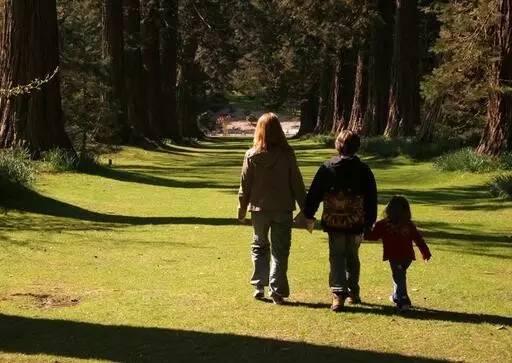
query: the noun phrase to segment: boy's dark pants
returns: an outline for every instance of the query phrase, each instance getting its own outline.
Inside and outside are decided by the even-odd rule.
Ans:
[[[330,269],[329,282],[332,293],[341,294],[347,296],[351,293],[359,297],[359,289],[360,263],[358,253],[361,241],[361,235],[338,232],[329,232],[329,251]]]
[[[401,261],[391,260],[389,261],[392,272],[393,282],[394,288],[392,297],[396,303],[403,302],[410,304],[410,300],[408,296],[407,289],[406,275],[408,267],[412,264],[412,260],[403,260]]]

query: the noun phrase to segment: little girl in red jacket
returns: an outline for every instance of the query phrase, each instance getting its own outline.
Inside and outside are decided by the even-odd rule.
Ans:
[[[395,303],[399,310],[406,310],[410,308],[411,302],[407,294],[406,275],[407,269],[415,258],[413,246],[413,241],[419,249],[424,260],[427,261],[432,257],[429,249],[422,236],[411,219],[411,212],[409,203],[406,198],[399,196],[394,196],[386,207],[384,214],[385,218],[377,222],[374,226],[372,231],[364,236],[368,240],[382,240],[383,244],[383,261],[389,260],[392,273],[394,289],[392,294],[389,299]]]

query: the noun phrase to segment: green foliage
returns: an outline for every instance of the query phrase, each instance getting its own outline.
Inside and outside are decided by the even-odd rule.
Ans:
[[[0,184],[11,183],[27,186],[31,184],[34,180],[36,171],[32,162],[30,159],[30,155],[28,151],[24,149],[4,149],[0,151]]]
[[[422,86],[422,93],[428,103],[442,100],[440,121],[457,130],[465,129],[481,125],[485,116],[491,68],[495,53],[493,46],[493,30],[499,18],[497,0],[459,0],[446,2],[436,2],[431,9],[438,13],[438,18],[442,25],[439,37],[433,49],[437,56],[439,64],[430,75],[425,76]]]
[[[283,0],[271,2],[258,0],[249,2],[241,2],[238,20],[236,24],[237,44],[241,57],[232,73],[232,84],[234,88],[248,95],[263,97],[267,107],[276,109],[285,103],[293,101],[297,103],[315,86],[323,70],[335,63],[341,50],[352,46],[364,38],[373,15],[364,2],[344,1],[307,1]]]
[[[99,166],[98,160],[93,154],[85,153],[75,154],[63,149],[56,148],[43,153],[42,157],[42,161],[48,166],[50,170],[58,172],[77,171],[88,171]]]
[[[504,174],[494,177],[489,185],[490,191],[493,196],[505,199],[512,199],[512,174]]]
[[[452,150],[455,148],[460,147],[460,141],[458,140],[440,139],[435,142],[429,143],[421,142],[414,138],[399,138],[391,139],[383,137],[373,137],[371,138],[363,138],[361,144],[361,148],[360,152],[364,154],[369,154],[387,158],[403,155],[408,156],[414,159],[430,159]]]
[[[307,134],[300,137],[300,140],[307,140],[320,145],[330,148],[334,148],[335,144],[335,136],[330,134]]]
[[[401,155],[409,156],[414,159],[430,159],[457,148],[461,147],[462,140],[458,139],[442,139],[438,140],[434,143],[427,143],[421,142],[414,138],[393,138],[379,137],[362,138],[361,142],[360,153],[367,155],[373,155],[385,158],[392,158]],[[315,143],[328,147],[334,148],[335,139],[335,135],[308,135],[301,136],[301,140],[309,140]]]
[[[87,144],[95,140],[99,137],[103,140],[112,139],[117,131],[110,121],[115,110],[111,110],[102,100],[103,95],[107,92],[108,72],[103,61],[102,53],[101,34],[102,30],[101,21],[101,8],[95,0],[58,0],[59,29],[62,41],[61,52],[61,79],[63,112],[65,116],[67,132],[78,150],[85,150]]]
[[[445,171],[462,171],[480,173],[490,172],[502,169],[507,166],[502,161],[503,159],[493,157],[485,155],[479,154],[472,148],[465,148],[442,156],[435,161],[434,166],[439,169]]]

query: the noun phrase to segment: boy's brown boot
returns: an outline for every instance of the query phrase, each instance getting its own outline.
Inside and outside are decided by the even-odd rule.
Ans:
[[[345,298],[341,293],[332,293],[332,301],[331,310],[334,312],[339,312],[343,310]]]

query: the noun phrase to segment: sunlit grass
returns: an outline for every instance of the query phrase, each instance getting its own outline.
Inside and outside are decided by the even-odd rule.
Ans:
[[[363,307],[348,307],[346,313],[336,314],[329,312],[327,243],[323,232],[294,231],[290,263],[291,305],[279,306],[253,301],[248,280],[251,270],[249,251],[252,228],[235,223],[238,180],[243,154],[250,140],[205,141],[201,148],[171,147],[156,152],[126,147],[119,153],[103,156],[103,162],[111,158],[114,165],[85,173],[41,174],[33,192],[21,192],[6,202],[7,212],[0,219],[0,361],[59,361],[76,358],[116,360],[209,361],[251,361],[275,359],[282,361],[404,361],[414,358],[479,362],[512,360],[512,227],[512,202],[490,198],[486,185],[493,175],[449,173],[435,170],[429,162],[414,162],[403,157],[387,160],[367,156],[379,184],[381,206],[396,193],[404,194],[412,201],[414,217],[432,247],[433,259],[428,265],[417,261],[410,269],[409,284],[412,301],[419,309],[406,316],[395,315],[387,299],[391,288],[389,267],[381,260],[381,245],[367,242],[361,247]],[[294,142],[307,185],[318,167],[333,152],[308,141]]]

